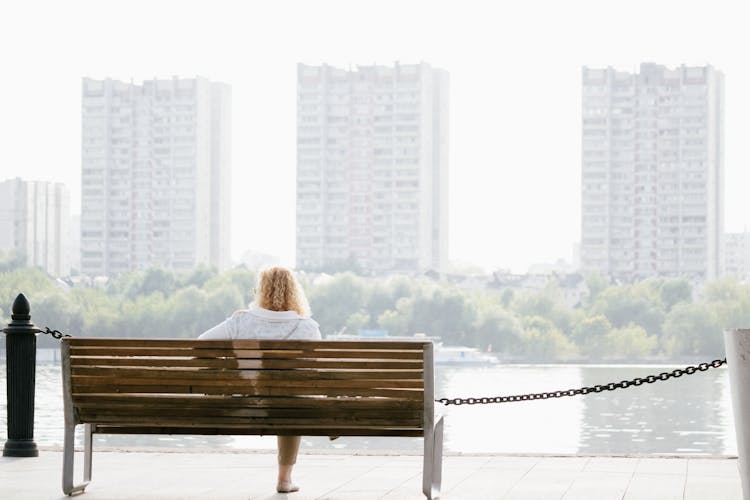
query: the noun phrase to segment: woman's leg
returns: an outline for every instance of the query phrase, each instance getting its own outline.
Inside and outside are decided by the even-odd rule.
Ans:
[[[277,436],[278,450],[278,483],[292,483],[291,475],[294,464],[295,464],[301,440],[301,436]]]

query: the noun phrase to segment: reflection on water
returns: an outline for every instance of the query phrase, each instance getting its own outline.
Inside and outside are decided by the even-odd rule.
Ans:
[[[678,379],[609,392],[550,400],[486,405],[435,407],[445,417],[445,450],[459,452],[542,453],[662,453],[736,455],[727,371],[721,368]],[[671,370],[675,367],[632,366],[511,365],[493,367],[436,367],[436,397],[477,397],[542,392],[602,384]],[[62,446],[63,426],[60,368],[58,364],[44,363],[37,366],[35,425],[35,440],[39,446]],[[272,436],[151,436],[97,435],[97,445],[130,447],[166,446],[180,448],[217,447],[247,449],[275,449],[276,439]],[[343,437],[333,442],[324,437],[303,438],[303,448],[351,450],[421,450],[422,440],[418,438]],[[0,442],[7,438],[5,365],[0,362]]]
[[[585,423],[579,443],[579,452],[722,454],[736,454],[727,371],[721,369],[628,389],[602,393],[586,396],[582,418]],[[582,383],[588,386],[638,377],[674,369],[659,367],[622,367],[617,369],[617,378],[608,380],[609,370],[593,367],[581,367]]]

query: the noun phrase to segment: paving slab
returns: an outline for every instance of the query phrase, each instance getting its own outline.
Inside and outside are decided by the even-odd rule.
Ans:
[[[301,452],[295,471],[295,479],[302,491],[288,495],[275,493],[276,458],[274,453],[263,451],[204,452],[195,450],[172,452],[160,450],[109,450],[94,452],[93,481],[80,500],[161,499],[171,500],[276,499],[302,500],[421,499],[421,456],[409,452],[380,454],[340,454],[317,452]],[[737,500],[742,497],[736,458],[599,456],[477,455],[448,454],[444,459],[442,499],[561,500],[657,500],[682,499],[695,500],[718,499]],[[0,499],[63,499],[61,484],[62,453],[58,450],[42,450],[37,458],[0,458]],[[77,453],[77,478],[81,476],[82,453]]]
[[[686,470],[682,474],[668,473],[659,473],[657,470],[652,473],[648,472],[639,472],[632,478],[624,495],[623,499],[628,500],[634,499],[645,500],[682,500],[684,496],[686,477]],[[639,464],[639,469],[642,469]]]
[[[625,493],[632,478],[633,474],[625,472],[605,472],[586,470],[576,475],[569,489],[563,494],[562,499],[567,500],[586,500],[594,498],[602,500],[621,500]]]

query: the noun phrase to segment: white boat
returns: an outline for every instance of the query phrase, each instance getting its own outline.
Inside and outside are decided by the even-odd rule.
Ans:
[[[329,340],[378,340],[393,341],[416,340],[429,340],[433,342],[434,348],[434,363],[437,365],[471,365],[475,366],[484,365],[490,365],[499,363],[498,358],[491,354],[482,352],[476,348],[464,346],[445,346],[439,337],[429,336],[423,333],[416,333],[412,336],[404,335],[391,336],[386,330],[361,330],[356,334],[346,334],[343,330],[335,334],[330,334],[325,337]]]
[[[471,365],[475,366],[482,365],[491,365],[499,363],[499,359],[491,354],[482,352],[475,348],[464,346],[445,346],[441,343],[435,345],[434,356],[435,356],[434,363],[440,365]]]

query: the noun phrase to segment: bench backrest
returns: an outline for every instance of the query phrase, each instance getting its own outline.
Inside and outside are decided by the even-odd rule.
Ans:
[[[119,339],[109,338],[63,338],[61,346],[66,415],[77,423],[95,423],[97,432],[120,433],[367,435],[424,436],[424,429],[432,427],[434,405],[432,344],[428,342],[348,341]]]

